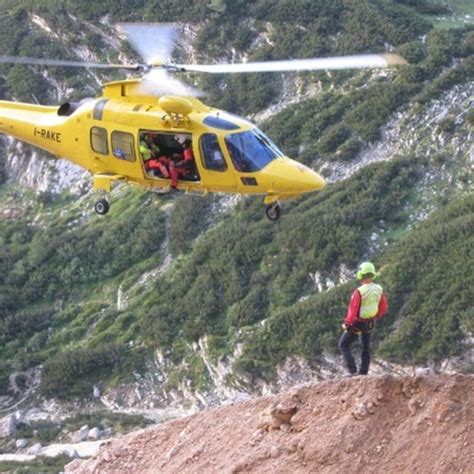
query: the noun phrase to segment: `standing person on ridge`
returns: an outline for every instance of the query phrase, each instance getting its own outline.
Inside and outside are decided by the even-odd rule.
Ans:
[[[370,345],[371,333],[375,324],[375,320],[379,319],[388,311],[388,302],[381,286],[373,282],[376,276],[375,266],[369,262],[365,262],[361,264],[357,273],[357,279],[361,281],[361,286],[354,290],[343,325],[344,332],[339,341],[339,348],[343,356],[349,372],[349,376],[357,375],[357,366],[351,351],[351,345],[360,335],[362,344],[361,363],[358,374],[361,375],[367,375],[369,370],[370,360]]]

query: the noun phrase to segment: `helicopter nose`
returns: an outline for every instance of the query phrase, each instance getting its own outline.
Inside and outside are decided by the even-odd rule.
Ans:
[[[271,178],[272,184],[272,190],[276,193],[305,193],[320,190],[325,187],[325,180],[316,172],[304,165],[288,158],[284,157],[274,160],[262,170]]]

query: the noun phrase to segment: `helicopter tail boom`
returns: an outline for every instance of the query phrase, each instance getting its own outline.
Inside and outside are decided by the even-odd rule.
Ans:
[[[18,139],[47,151],[55,155],[60,155],[62,150],[63,135],[61,126],[64,125],[65,118],[57,115],[58,108],[54,107],[23,103],[15,103],[7,101],[0,101],[0,133],[8,134]]]

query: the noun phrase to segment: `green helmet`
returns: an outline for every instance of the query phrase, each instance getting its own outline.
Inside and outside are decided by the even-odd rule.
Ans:
[[[375,266],[370,262],[364,262],[360,264],[357,274],[357,279],[360,280],[369,275],[373,278],[377,277],[376,276]]]

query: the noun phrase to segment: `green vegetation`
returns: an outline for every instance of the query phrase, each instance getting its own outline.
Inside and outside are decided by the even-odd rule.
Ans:
[[[473,311],[469,302],[474,278],[471,270],[474,220],[474,197],[470,196],[451,205],[433,216],[396,244],[392,250],[379,257],[375,262],[382,268],[380,281],[389,296],[390,315],[380,321],[375,342],[380,344],[378,354],[395,362],[422,363],[460,354],[463,348],[462,331],[472,332]],[[282,362],[287,355],[294,354],[302,356],[316,364],[323,352],[336,352],[336,341],[340,331],[340,322],[343,317],[352,286],[344,285],[327,293],[313,296],[307,300],[278,313],[260,329],[254,333],[246,345],[242,356],[237,362],[237,368],[253,375],[271,376],[276,363]]]
[[[463,199],[453,203],[434,215],[390,251],[388,252],[385,260],[387,265],[383,276],[391,295],[391,311],[397,315],[397,330],[392,332],[394,325],[385,324],[383,333],[386,337],[381,345],[381,355],[399,361],[412,361],[416,363],[461,354],[463,347],[463,333],[473,332],[474,311],[470,302],[474,283],[474,276],[472,269],[474,242],[474,196],[470,195]]]
[[[188,251],[191,247],[194,240],[201,232],[207,228],[212,208],[213,198],[207,197],[197,196],[193,199],[188,196],[181,196],[176,199],[175,204],[170,220],[169,236],[171,253],[175,256]]]
[[[39,473],[46,474],[57,474],[63,471],[66,464],[70,463],[71,459],[69,456],[64,455],[60,455],[55,457],[44,457],[38,458],[33,461],[24,462],[0,461],[0,472],[13,472],[16,474],[35,474]]]
[[[133,335],[133,316],[118,318],[116,323],[121,334],[112,336],[110,304],[114,309],[117,289],[113,279],[120,274],[124,277],[140,275],[143,270],[158,264],[161,258],[160,251],[165,233],[165,214],[142,195],[129,191],[123,202],[134,206],[121,210],[119,202],[113,212],[114,220],[94,218],[87,226],[77,225],[77,215],[70,215],[65,220],[59,207],[47,229],[30,226],[28,215],[16,221],[4,220],[0,222],[1,249],[0,260],[9,271],[0,275],[0,307],[3,315],[0,320],[1,372],[3,378],[11,367],[12,357],[16,359],[15,365],[20,370],[47,360],[42,388],[45,394],[52,395],[57,390],[57,396],[90,394],[92,385],[87,386],[86,380],[93,382],[99,375],[110,374],[109,368],[120,366],[126,374],[143,366],[143,349],[137,348],[126,350],[125,345]],[[74,346],[91,332],[91,324],[100,329],[101,338],[90,337],[89,348]],[[77,387],[64,385],[62,377],[75,380],[80,375],[84,380],[77,380]],[[57,346],[68,347],[66,354],[58,354]],[[121,362],[123,351],[130,365]]]
[[[450,117],[446,117],[445,119],[441,120],[438,124],[438,129],[443,132],[450,133],[454,132],[455,128],[455,122],[454,118]]]
[[[46,420],[39,420],[41,421],[36,421],[29,424],[21,423],[18,424],[15,434],[16,439],[20,439],[24,438],[35,442],[39,442],[43,445],[53,442],[61,432],[61,426],[57,423]]]
[[[110,344],[97,348],[87,349],[79,348],[57,356],[51,359],[45,364],[43,376],[41,382],[41,392],[47,397],[65,398],[67,396],[85,397],[90,396],[93,382],[99,382],[101,378],[107,378],[109,374],[119,370],[122,362],[122,354],[126,348],[116,345]]]
[[[0,396],[9,394],[8,393],[9,383],[9,376],[11,372],[9,365],[4,361],[0,361]]]
[[[114,431],[120,433],[125,433],[138,427],[142,428],[152,423],[152,421],[139,414],[116,413],[96,411],[97,412],[79,413],[66,419],[62,424],[70,433],[76,431],[86,424],[91,427],[97,427],[102,430],[108,428],[113,428]]]
[[[232,14],[249,17],[249,21],[242,22],[237,30],[234,22],[227,22],[219,15],[213,15],[200,30],[197,39],[198,50],[213,56],[228,55],[229,48],[240,51],[247,47],[257,31],[266,34],[268,40],[253,48],[249,58],[254,60],[325,56],[333,54],[351,54],[370,51],[383,51],[385,43],[397,46],[416,39],[420,35],[429,31],[431,25],[421,14],[430,10],[430,6],[409,5],[381,0],[375,2],[342,0],[294,1],[282,0],[276,1],[260,0],[249,5],[247,1],[232,3]],[[204,89],[210,90],[212,102],[225,109],[241,113],[253,113],[271,103],[276,96],[275,91],[279,85],[275,75],[240,75],[229,77],[203,77],[201,84]],[[325,74],[315,74],[308,77],[324,80]],[[347,73],[335,73],[343,79]],[[228,14],[231,2],[226,2]],[[271,22],[271,28],[267,31],[267,22]],[[237,39],[235,31],[240,31]]]
[[[15,435],[15,439],[27,439],[30,445],[39,442],[43,445],[47,444],[64,442],[69,439],[69,434],[76,432],[86,424],[91,428],[96,427],[102,430],[111,429],[113,433],[126,433],[135,429],[145,427],[153,422],[141,415],[135,415],[102,411],[80,413],[61,421],[38,420],[27,423],[18,423]]]
[[[441,28],[458,28],[470,24],[470,25],[474,24],[474,6],[471,0],[446,0],[441,3],[437,0],[431,0],[429,3],[435,8],[440,8],[439,11],[426,12],[436,16],[431,16],[431,19],[436,27]]]
[[[387,77],[381,77],[369,83],[367,87],[347,94],[345,90],[324,92],[316,97],[288,107],[265,124],[264,129],[283,149],[289,156],[298,157],[305,163],[314,164],[315,158],[348,161],[356,157],[364,143],[375,141],[380,138],[380,129],[396,111],[401,109],[412,99],[421,104],[437,98],[445,91],[458,84],[468,83],[474,79],[474,61],[472,41],[473,30],[468,29],[461,30],[437,31],[430,32],[424,45],[421,41],[411,41],[400,46],[400,52],[415,63],[400,68]],[[444,70],[443,67],[450,66],[453,58],[460,58],[459,64]]]

